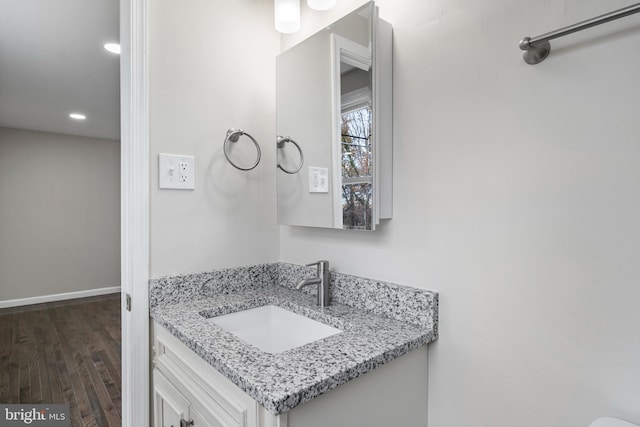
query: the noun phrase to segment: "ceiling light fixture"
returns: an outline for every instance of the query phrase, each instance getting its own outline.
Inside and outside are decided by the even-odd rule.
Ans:
[[[105,44],[104,45],[104,49],[112,53],[117,54],[121,54],[121,48],[120,44],[116,43],[107,43]]]
[[[71,113],[70,112],[69,117],[75,120],[85,120],[86,118],[87,117],[83,114],[79,113]]]
[[[276,30],[282,33],[294,33],[300,30],[300,0],[274,0],[274,4],[275,26]]]
[[[274,8],[275,26],[276,30],[282,33],[294,33],[300,30],[300,0],[274,0]],[[337,0],[307,0],[308,7],[314,10],[321,11],[329,10],[335,6]]]
[[[336,5],[336,0],[307,0],[307,5],[312,9],[320,11],[324,11],[328,10],[332,8]]]

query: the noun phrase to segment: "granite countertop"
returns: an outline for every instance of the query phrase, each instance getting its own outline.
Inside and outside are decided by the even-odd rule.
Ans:
[[[397,320],[360,309],[338,304],[323,308],[317,306],[315,296],[281,286],[270,286],[216,295],[187,302],[158,305],[152,309],[152,317],[159,324],[164,327],[222,374],[275,415],[283,413],[307,401],[433,340],[437,337],[437,328],[423,324]],[[265,353],[211,322],[207,318],[269,304],[273,304],[340,329],[344,332],[277,354]]]

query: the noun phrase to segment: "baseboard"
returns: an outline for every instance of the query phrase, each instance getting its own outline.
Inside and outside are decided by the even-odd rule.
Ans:
[[[0,309],[5,308],[52,302],[95,296],[117,293],[121,293],[121,287],[109,287],[87,290],[72,292],[41,296],[18,299],[4,301],[0,301]]]

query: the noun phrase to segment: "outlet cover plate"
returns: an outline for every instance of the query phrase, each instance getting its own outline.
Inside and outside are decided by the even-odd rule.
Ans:
[[[311,193],[328,193],[328,168],[316,167],[308,167],[309,191]]]
[[[165,154],[160,153],[159,156],[159,189],[170,189],[195,190],[195,161],[194,156]]]

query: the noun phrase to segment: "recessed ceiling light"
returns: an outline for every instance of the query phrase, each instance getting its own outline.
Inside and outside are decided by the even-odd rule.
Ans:
[[[76,120],[85,120],[86,118],[87,117],[83,114],[79,113],[71,113],[70,112],[69,117]]]
[[[104,46],[105,49],[110,52],[116,54],[121,54],[121,48],[120,44],[116,43],[106,43]]]

